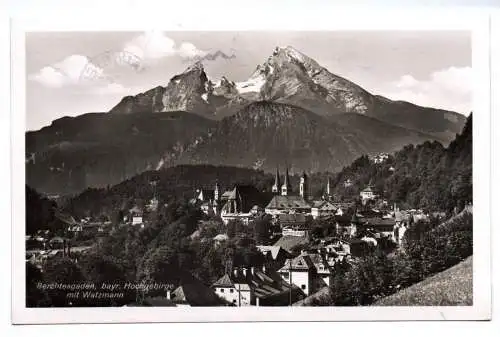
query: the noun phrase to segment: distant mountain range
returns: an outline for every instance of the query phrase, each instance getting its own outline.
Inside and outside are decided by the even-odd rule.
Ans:
[[[135,96],[124,97],[109,113],[97,113],[59,119],[43,129],[26,133],[27,183],[42,192],[63,194],[77,192],[89,186],[102,186],[111,185],[143,171],[181,164],[211,164],[258,168],[268,171],[286,163],[294,170],[311,172],[340,169],[360,155],[394,151],[409,143],[420,143],[426,140],[437,140],[446,145],[460,132],[465,122],[465,117],[454,112],[417,106],[408,102],[394,101],[370,93],[353,83],[328,71],[312,59],[290,47],[276,49],[263,64],[259,65],[247,81],[234,83],[225,76],[216,81],[208,77],[201,62],[196,62],[182,73],[171,78],[166,87],[160,86]]]

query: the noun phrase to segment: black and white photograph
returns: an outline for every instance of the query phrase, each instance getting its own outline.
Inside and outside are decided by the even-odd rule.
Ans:
[[[151,29],[139,30],[23,31],[25,106],[24,152],[24,264],[23,285],[26,310],[99,308],[123,312],[144,308],[172,313],[198,309],[234,311],[283,307],[283,313],[310,310],[303,307],[357,308],[448,307],[467,308],[490,299],[476,296],[475,209],[473,187],[473,119],[481,118],[474,102],[473,31],[465,29],[408,30],[215,30]]]

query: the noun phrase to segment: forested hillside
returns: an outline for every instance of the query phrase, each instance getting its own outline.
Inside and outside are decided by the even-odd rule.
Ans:
[[[204,188],[213,189],[217,181],[223,190],[232,188],[234,184],[252,184],[260,190],[269,190],[273,182],[272,175],[259,170],[221,166],[203,165],[182,165],[161,170],[145,172],[112,187],[97,189],[88,189],[74,198],[69,200],[64,206],[65,210],[77,217],[108,215],[119,210],[127,210],[135,204],[140,204],[153,198],[154,190],[152,183],[156,181],[156,192],[160,203],[168,203],[174,200],[186,200],[194,197],[197,189]]]
[[[467,203],[472,202],[472,115],[470,115],[461,134],[457,135],[447,148],[436,142],[426,142],[420,145],[407,145],[401,150],[392,155],[382,163],[375,163],[366,156],[361,156],[350,165],[346,167],[332,179],[335,193],[343,199],[359,195],[359,191],[371,184],[379,194],[391,203],[396,202],[403,207],[422,208],[430,210],[449,210],[457,206],[461,208]],[[349,188],[343,185],[348,179],[353,183]]]

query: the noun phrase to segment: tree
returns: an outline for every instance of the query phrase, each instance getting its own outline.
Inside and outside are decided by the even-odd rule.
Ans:
[[[238,233],[242,233],[244,229],[244,226],[242,222],[238,220],[231,220],[227,223],[226,228],[226,233],[230,239],[234,238],[236,237]]]
[[[54,220],[54,216],[57,205],[54,201],[44,198],[36,191],[30,187],[26,185],[25,187],[26,193],[26,197],[25,201],[26,205],[26,233],[31,234],[35,233],[41,229],[48,229],[50,225]]]
[[[124,218],[124,214],[123,210],[119,209],[120,210],[116,210],[113,215],[112,220],[113,225],[116,226],[122,223]]]
[[[179,266],[178,253],[173,249],[166,246],[149,249],[141,260],[138,267],[137,276],[138,280],[149,282],[173,282],[178,277]]]
[[[45,282],[64,285],[70,285],[82,283],[85,279],[79,267],[70,259],[66,257],[62,257],[47,261],[45,268],[44,277]],[[69,291],[66,289],[60,289],[56,288],[47,291],[50,298],[52,306],[63,307],[72,305],[75,306],[85,304],[85,300],[79,299],[69,299],[67,295]]]
[[[113,292],[117,293],[123,291],[125,296],[123,298],[119,297],[113,298],[100,298],[92,299],[92,306],[122,306],[132,301],[135,297],[135,293],[122,288],[113,290],[102,289],[104,284],[118,284],[123,287],[127,279],[126,270],[129,264],[112,256],[103,256],[94,251],[89,254],[83,255],[79,260],[82,273],[86,280],[94,284],[96,288],[106,292]]]
[[[270,238],[271,234],[271,220],[269,216],[262,216],[253,221],[254,235],[255,240],[257,244],[261,245],[265,245],[269,243]]]
[[[44,283],[43,274],[36,266],[29,262],[26,262],[26,307],[46,307],[50,306],[51,302],[47,292],[42,288],[38,286]]]

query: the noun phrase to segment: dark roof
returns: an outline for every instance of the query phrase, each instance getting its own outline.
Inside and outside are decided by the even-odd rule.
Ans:
[[[311,207],[301,196],[291,195],[284,196],[280,195],[274,196],[266,207],[266,208],[271,209],[310,209]]]
[[[214,198],[214,193],[215,193],[213,189],[201,189],[200,193],[204,194],[203,195],[204,200],[213,200]]]
[[[373,227],[380,226],[394,226],[396,221],[395,219],[391,218],[365,218],[367,219],[363,219],[363,223],[367,226],[375,226]]]
[[[358,212],[358,213],[364,217],[369,218],[381,217],[382,213],[381,212],[377,212],[370,209],[371,210],[366,210]]]
[[[181,304],[188,304],[192,306],[217,306],[222,305],[222,302],[213,291],[213,290],[199,282],[186,283],[180,286],[174,290],[171,294],[171,299],[174,303]]]
[[[303,245],[308,243],[309,241],[310,240],[306,237],[288,236],[282,236],[275,244],[274,242],[274,246],[279,246],[289,252],[293,250],[293,248],[299,245]]]
[[[335,218],[336,222],[340,225],[343,226],[347,226],[351,224],[351,217],[347,215],[336,215]]]
[[[305,224],[310,217],[309,215],[298,213],[294,213],[296,214],[278,214],[277,216],[277,220],[281,223],[303,224]]]
[[[269,201],[272,194],[260,192],[257,188],[252,185],[235,185],[233,189],[224,193],[227,197],[228,200],[235,200],[238,202],[238,206],[243,213],[247,213],[255,206],[264,207]]]
[[[77,225],[78,223],[71,215],[59,212],[55,212],[55,217],[66,224],[72,226]]]
[[[286,250],[279,246],[273,246],[259,245],[255,247],[264,255],[270,254],[273,260],[275,260],[279,257],[280,253],[287,257],[290,255]]]
[[[234,287],[234,283],[233,282],[228,274],[225,274],[211,286],[216,287]]]
[[[318,200],[312,202],[312,207],[317,208],[323,210],[335,210],[339,209],[332,203],[326,200]]]
[[[233,272],[231,275],[226,274],[211,286],[214,287],[232,287],[236,284],[243,285],[254,292],[255,296],[261,299],[272,299],[290,293],[290,289],[292,289],[292,294],[297,295],[301,293],[296,291],[300,289],[293,285],[292,286],[287,282],[281,278],[279,274],[272,270],[268,269],[264,272],[256,268],[252,274],[250,267],[248,268],[245,276],[242,270],[237,270],[236,276]],[[288,297],[284,297],[285,301]]]

